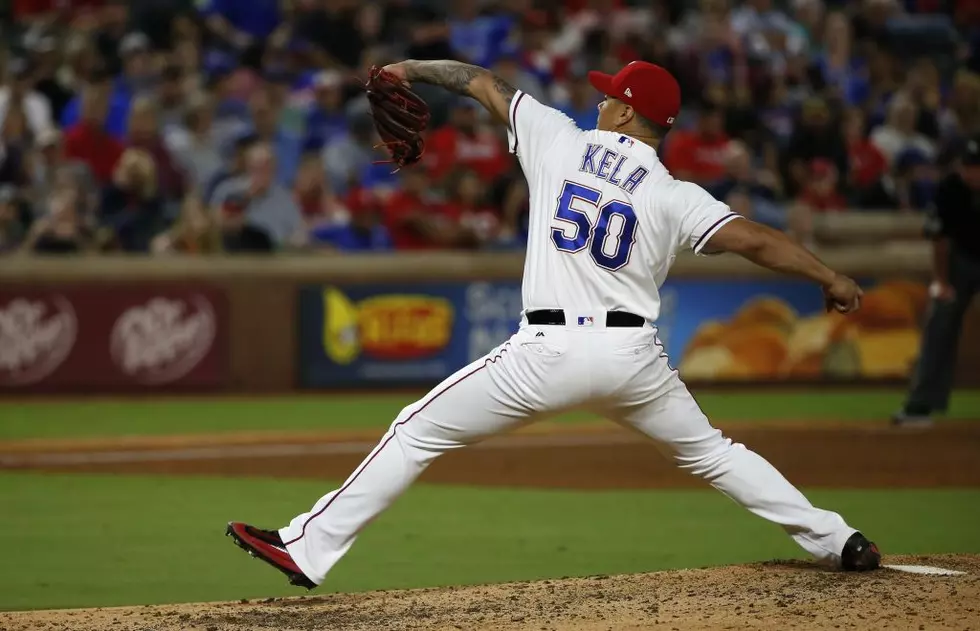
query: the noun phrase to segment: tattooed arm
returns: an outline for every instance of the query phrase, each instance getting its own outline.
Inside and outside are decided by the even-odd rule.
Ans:
[[[439,86],[458,94],[471,97],[479,102],[485,108],[501,123],[508,124],[508,114],[511,101],[516,92],[514,88],[490,71],[481,67],[450,60],[426,61],[407,60],[384,68],[409,83],[416,81]]]

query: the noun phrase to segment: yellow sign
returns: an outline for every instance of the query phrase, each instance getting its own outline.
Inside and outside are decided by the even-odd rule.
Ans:
[[[337,288],[329,287],[323,291],[323,347],[328,357],[337,364],[350,364],[362,354],[370,358],[395,360],[418,359],[436,354],[448,346],[451,338],[454,316],[452,304],[444,298],[407,294],[392,294],[370,297],[356,304]]]

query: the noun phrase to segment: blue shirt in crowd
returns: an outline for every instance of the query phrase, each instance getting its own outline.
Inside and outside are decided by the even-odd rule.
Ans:
[[[315,242],[330,245],[338,249],[348,251],[384,251],[393,249],[393,244],[386,228],[380,225],[375,226],[367,231],[358,230],[349,225],[336,225],[316,228],[311,233],[310,237]]]
[[[346,134],[349,126],[347,118],[342,112],[327,112],[314,106],[307,114],[305,128],[306,137],[304,145],[311,148],[315,147],[321,148]]]
[[[118,139],[124,139],[127,132],[129,111],[133,97],[133,94],[121,77],[115,82],[110,98],[104,129],[112,136]],[[67,129],[77,123],[81,117],[81,95],[76,95],[63,109],[60,123],[62,127]]]
[[[597,109],[594,105],[582,109],[578,109],[569,104],[558,109],[567,116],[582,130],[592,130],[596,128],[598,113]]]
[[[495,15],[481,16],[469,21],[454,20],[450,22],[450,46],[454,52],[464,57],[470,62],[483,67],[492,67],[499,57],[511,30],[514,20],[510,15]]]
[[[258,39],[263,39],[267,37],[279,26],[281,19],[279,4],[279,0],[203,0],[200,4],[200,11],[204,16],[220,15],[236,28]]]

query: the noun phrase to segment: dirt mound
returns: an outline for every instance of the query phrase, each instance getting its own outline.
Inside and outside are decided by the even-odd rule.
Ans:
[[[480,586],[317,596],[249,602],[58,611],[0,613],[0,630],[23,631],[38,629],[69,629],[73,631],[264,631],[458,629],[474,631],[591,631],[657,629],[693,630],[747,628],[784,629],[964,629],[980,627],[980,555],[939,555],[924,557],[887,557],[886,563],[934,566],[968,572],[959,576],[930,576],[887,570],[866,574],[844,574],[800,562],[773,562],[744,566],[661,572],[638,575],[588,577]]]

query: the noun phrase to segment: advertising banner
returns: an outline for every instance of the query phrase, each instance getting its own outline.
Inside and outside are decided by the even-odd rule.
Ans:
[[[813,284],[799,281],[680,280],[666,283],[661,292],[663,305],[658,325],[668,353],[684,379],[691,382],[773,381],[880,380],[907,378],[919,351],[921,322],[928,302],[926,285],[912,281],[861,282],[866,291],[860,312],[846,316],[825,311],[821,292]]]
[[[228,305],[223,293],[207,286],[183,284],[179,285],[91,286],[0,287],[0,389],[10,391],[50,391],[107,392],[167,389],[215,389],[228,383]]]
[[[352,386],[373,384],[397,385],[428,384],[441,380],[498,345],[516,331],[520,305],[520,287],[515,283],[459,283],[404,286],[306,287],[299,294],[301,386],[315,388]]]
[[[860,313],[850,316],[824,312],[821,291],[809,283],[793,281],[681,280],[666,283],[661,290],[662,310],[657,326],[672,363],[689,382],[867,380],[905,378],[918,352],[921,319],[927,303],[926,288],[922,283],[899,281],[870,284]],[[430,384],[440,380],[501,344],[517,329],[521,305],[520,284],[487,282],[390,287],[369,285],[352,287],[317,286],[304,288],[299,299],[301,386],[314,388]]]

